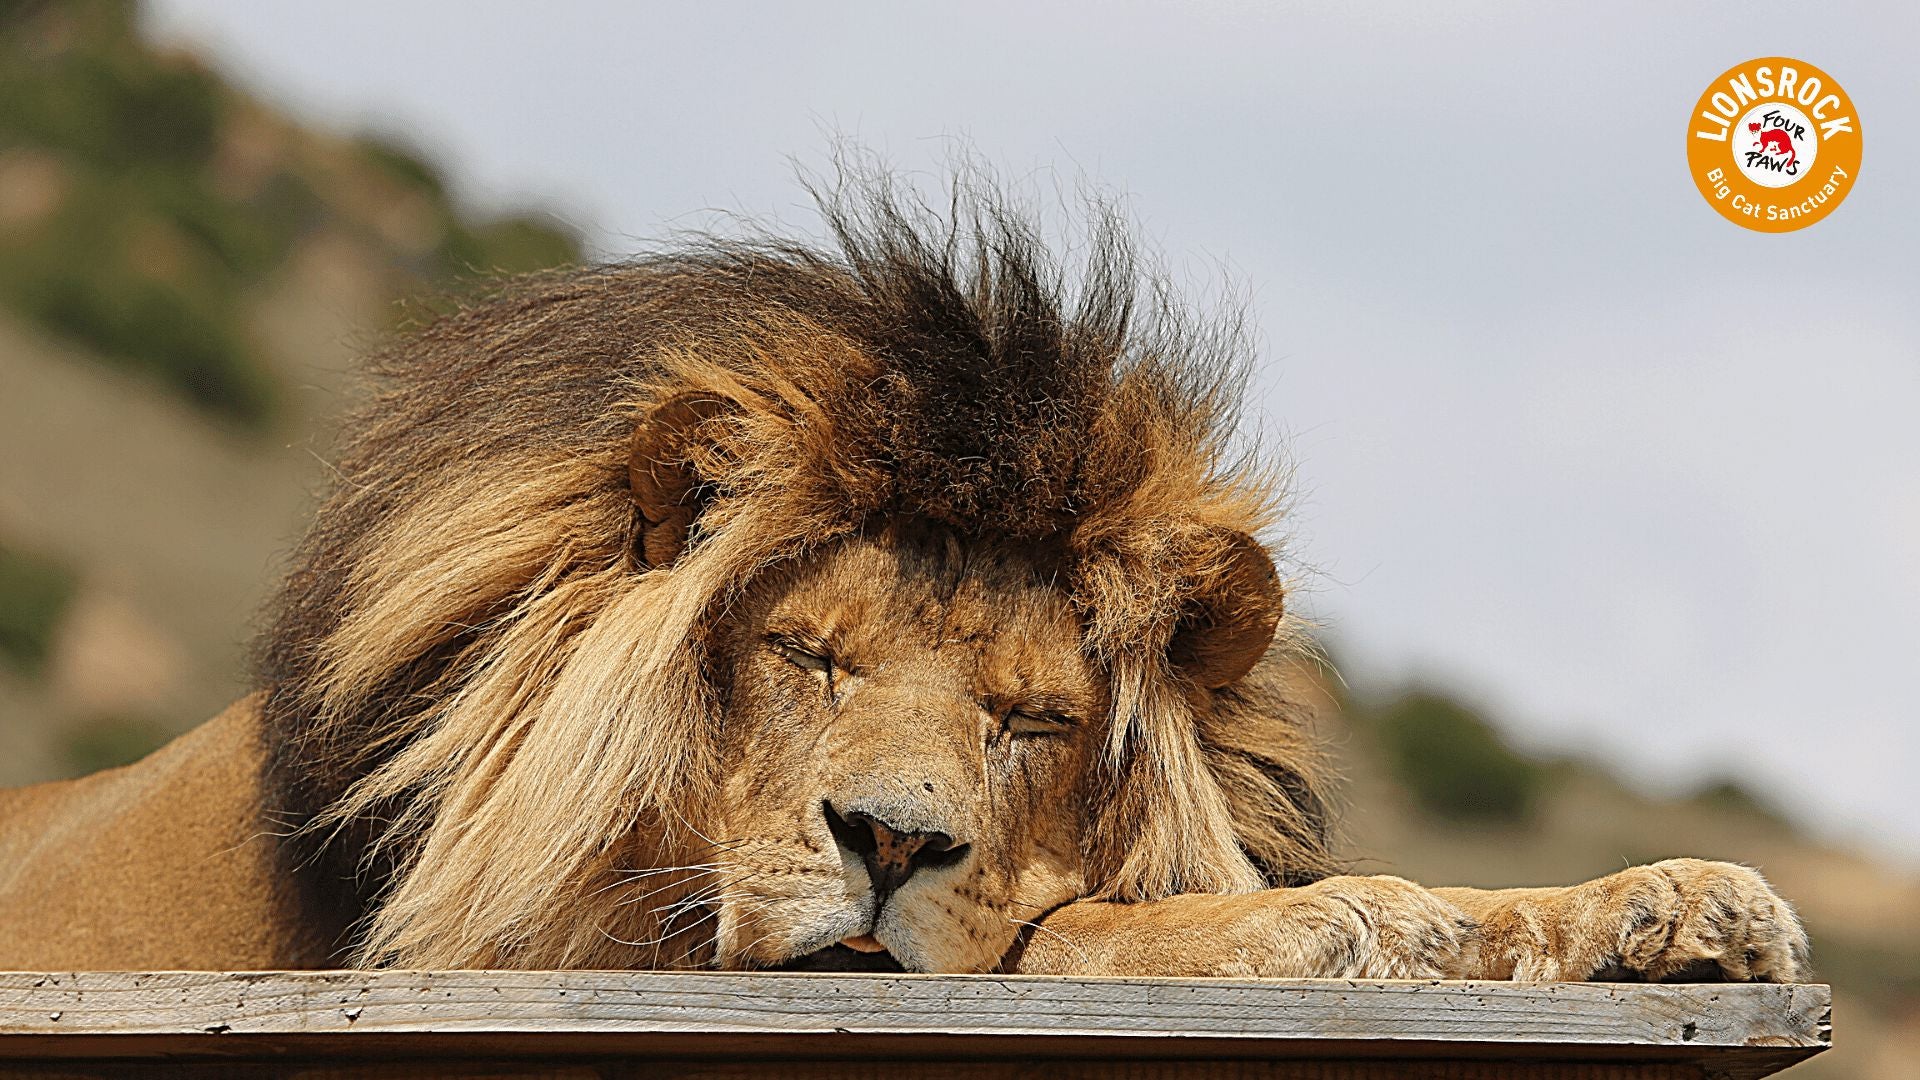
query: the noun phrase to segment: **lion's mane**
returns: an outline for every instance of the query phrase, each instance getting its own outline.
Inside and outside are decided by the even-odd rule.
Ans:
[[[303,826],[290,846],[313,916],[341,929],[344,959],[418,966],[611,966],[648,962],[629,935],[649,932],[623,870],[698,861],[698,808],[714,791],[713,732],[722,706],[703,659],[707,630],[757,570],[895,517],[925,518],[965,535],[1048,541],[1067,551],[1089,649],[1111,674],[1114,707],[1087,864],[1099,895],[1132,900],[1188,891],[1241,891],[1327,872],[1320,772],[1272,666],[1218,693],[1187,684],[1165,660],[1178,621],[1226,571],[1229,535],[1256,535],[1276,522],[1277,475],[1229,447],[1248,351],[1237,324],[1199,321],[1144,275],[1115,215],[1097,207],[1076,284],[1047,255],[1032,224],[993,195],[962,186],[951,211],[937,214],[870,177],[821,200],[838,247],[829,251],[773,239],[695,241],[626,263],[520,279],[430,321],[372,358],[373,387],[337,454],[337,480],[298,552],[258,652],[279,808]],[[692,391],[728,402],[691,454],[705,507],[685,550],[667,567],[646,566],[625,467],[632,430],[657,405]]]

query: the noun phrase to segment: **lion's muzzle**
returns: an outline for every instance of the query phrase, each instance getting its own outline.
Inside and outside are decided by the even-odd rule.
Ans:
[[[919,870],[954,865],[966,856],[970,845],[955,840],[943,831],[903,829],[866,810],[852,809],[842,813],[828,800],[823,800],[822,808],[829,829],[838,845],[862,861],[867,870],[874,894],[874,911],[878,912],[891,894]]]

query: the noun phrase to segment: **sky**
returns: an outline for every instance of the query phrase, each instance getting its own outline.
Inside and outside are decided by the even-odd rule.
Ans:
[[[1302,594],[1356,685],[1441,685],[1484,707],[1525,746],[1603,756],[1648,790],[1668,793],[1729,773],[1830,836],[1920,865],[1920,678],[1920,204],[1920,80],[1912,67],[1920,5],[1652,4],[777,4],[469,3],[339,0],[324,5],[158,0],[148,18],[157,34],[204,48],[242,82],[311,122],[403,136],[448,164],[460,196],[477,209],[548,208],[612,257],[729,211],[814,229],[793,163],[823,168],[837,138],[866,146],[933,189],[962,150],[1043,193],[1091,184],[1118,193],[1177,281],[1197,295],[1241,297],[1260,333],[1248,435],[1294,463],[1300,492],[1289,531]],[[1852,96],[1866,152],[1857,187],[1831,216],[1795,234],[1752,233],[1718,217],[1689,181],[1684,142],[1696,98],[1726,68],[1773,54],[1823,67]]]

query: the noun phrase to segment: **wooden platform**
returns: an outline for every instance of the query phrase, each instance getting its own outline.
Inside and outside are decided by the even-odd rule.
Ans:
[[[1557,984],[582,972],[345,972],[0,974],[0,1074],[52,1076],[391,1076],[729,1077],[770,1075],[897,1080],[913,1076],[1076,1078],[1092,1076],[1278,1078],[1743,1078],[1767,1075],[1823,1050],[1829,1042],[1830,990],[1821,985]]]

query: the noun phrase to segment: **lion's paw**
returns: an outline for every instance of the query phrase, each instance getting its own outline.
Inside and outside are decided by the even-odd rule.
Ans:
[[[1461,909],[1415,883],[1391,876],[1334,877],[1291,891],[1299,904],[1306,905],[1322,920],[1319,937],[1324,946],[1317,975],[1329,977],[1419,979],[1452,977],[1474,966],[1475,924]],[[1292,920],[1297,929],[1299,915]]]
[[[1558,914],[1560,956],[1538,955],[1515,975],[1555,978],[1666,981],[1795,981],[1806,967],[1807,937],[1792,909],[1755,870],[1738,864],[1675,858],[1625,871],[1570,889]]]
[[[1645,868],[1667,878],[1671,892],[1670,906],[1656,912],[1652,925],[1665,931],[1659,935],[1644,928],[1624,938],[1621,965],[1629,971],[1653,981],[1718,976],[1735,981],[1791,982],[1800,976],[1808,949],[1807,937],[1792,909],[1755,870],[1738,864],[1674,858]]]

